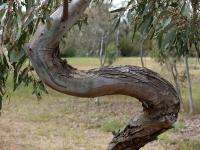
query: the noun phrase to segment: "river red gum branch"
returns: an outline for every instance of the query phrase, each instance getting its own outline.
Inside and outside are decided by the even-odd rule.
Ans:
[[[173,123],[177,120],[178,114],[180,107],[180,101],[177,94],[172,85],[158,74],[148,69],[135,66],[104,67],[100,69],[94,69],[87,71],[81,71],[74,68],[58,57],[58,46],[63,34],[69,30],[76,22],[84,12],[84,10],[88,7],[91,0],[73,0],[69,5],[68,19],[66,21],[62,21],[62,16],[63,8],[59,7],[51,16],[51,25],[50,30],[46,24],[40,24],[35,34],[30,43],[28,54],[35,70],[44,83],[57,91],[75,96],[84,97],[94,97],[115,94],[119,94],[131,96],[137,98],[142,103],[143,111],[129,122],[124,128],[114,135],[113,139],[108,146],[108,150],[137,150],[149,142],[156,139],[157,136],[168,129],[172,128]]]

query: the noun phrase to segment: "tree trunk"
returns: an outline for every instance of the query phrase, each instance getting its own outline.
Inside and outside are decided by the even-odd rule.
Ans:
[[[143,111],[133,119],[122,129],[114,135],[113,139],[108,146],[108,150],[137,150],[149,142],[155,140],[158,135],[170,128],[172,128],[173,123],[177,120],[178,113],[180,108],[180,100],[175,90],[171,84],[156,73],[148,69],[134,66],[103,67],[98,69],[94,69],[87,71],[81,71],[74,68],[58,57],[58,44],[64,33],[64,31],[69,30],[72,25],[74,24],[90,3],[90,0],[73,0],[69,6],[69,13],[68,20],[64,22],[61,21],[62,7],[58,8],[51,16],[51,27],[49,30],[46,24],[40,24],[34,36],[31,41],[27,51],[33,66],[42,81],[54,89],[63,93],[81,97],[95,97],[114,94],[121,94],[131,96],[137,98],[142,103]]]
[[[2,113],[3,98],[3,95],[0,95],[0,117]]]
[[[120,41],[119,43],[120,39],[119,35],[120,37],[120,33],[119,28],[116,33],[116,40],[117,52],[117,56],[118,56],[122,55],[120,53],[120,47],[119,49],[120,46]]]
[[[179,96],[179,98],[181,101],[182,102],[181,90],[179,82],[179,77],[178,79],[179,75],[177,68],[177,65],[175,59],[174,61],[172,57],[172,60],[169,60],[169,64],[167,61],[166,63],[168,67],[167,67],[169,71],[170,71],[175,84],[175,86],[177,93]]]
[[[189,98],[188,96],[189,100],[189,113],[192,114],[194,113],[194,106],[192,92],[192,85],[190,76],[189,67],[188,61],[188,57],[186,54],[185,59],[185,61],[186,73],[188,85],[188,92]]]
[[[99,55],[100,59],[100,67],[103,67],[104,65],[104,55],[103,57],[104,49],[104,33],[102,33],[100,47]]]
[[[141,38],[140,51],[140,55],[141,63],[142,67],[146,67],[144,65],[144,59],[143,61],[144,53],[143,47],[144,45],[144,34],[141,34]]]
[[[177,68],[177,66],[176,62],[173,62],[174,74],[173,72],[174,80],[176,85],[176,89],[180,99],[181,99],[182,102],[182,100],[181,91],[179,81],[178,79],[179,75]]]
[[[100,63],[100,67],[103,67],[104,65],[104,60],[105,60],[103,55],[104,51],[104,33],[102,33],[100,46],[99,55]],[[96,103],[99,107],[100,105],[100,97],[96,97]]]

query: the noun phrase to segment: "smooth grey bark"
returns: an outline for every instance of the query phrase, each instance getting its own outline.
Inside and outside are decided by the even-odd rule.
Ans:
[[[144,59],[143,61],[144,55],[144,49],[143,49],[145,38],[144,39],[144,34],[141,34],[141,38],[140,51],[140,58],[142,67],[144,67]]]
[[[47,85],[60,92],[81,97],[96,97],[106,95],[119,94],[131,96],[137,98],[142,103],[143,111],[132,118],[130,122],[122,129],[117,133],[114,136],[107,149],[110,150],[137,150],[149,142],[155,140],[158,135],[170,128],[172,128],[173,124],[177,119],[180,107],[180,101],[176,91],[172,85],[158,74],[148,69],[135,66],[122,66],[112,67],[110,66],[97,69],[93,69],[86,71],[77,70],[59,58],[58,54],[59,48],[58,49],[59,42],[65,31],[69,30],[88,6],[91,0],[73,0],[69,6],[69,13],[68,20],[61,22],[62,11],[62,7],[58,8],[51,16],[51,28],[49,29],[46,24],[40,24],[30,43],[27,51],[33,66],[42,81]]]
[[[120,56],[120,51],[119,47],[120,43],[119,45],[120,41],[119,43],[120,39],[120,33],[119,28],[116,33],[116,41],[117,51],[117,55]]]
[[[102,32],[101,40],[99,54],[100,63],[100,67],[103,67],[104,66],[105,58],[103,55],[104,51],[104,32]],[[100,105],[100,97],[96,97],[96,103],[99,107]]]
[[[192,84],[190,74],[188,60],[188,55],[187,55],[183,58],[185,58],[185,63],[186,73],[187,79],[188,89],[188,93],[189,107],[189,112],[190,114],[194,113],[194,106],[192,92]]]
[[[181,101],[183,103],[181,91],[181,85],[180,87],[179,77],[178,79],[179,75],[177,67],[177,63],[175,61],[173,65],[174,65],[174,78],[177,92],[179,96],[179,98]]]
[[[175,61],[173,57],[172,59],[169,59],[166,63],[167,67],[171,74],[174,81],[176,90],[178,95],[179,95],[179,99],[181,100],[182,103],[181,87],[180,89],[179,77],[178,79],[179,75],[177,68],[177,64],[176,59]]]
[[[104,65],[104,58],[103,54],[104,52],[104,33],[102,33],[100,47],[99,55],[100,61],[100,67],[103,67]]]

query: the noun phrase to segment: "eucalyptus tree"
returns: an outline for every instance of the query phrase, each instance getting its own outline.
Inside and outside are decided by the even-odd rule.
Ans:
[[[188,63],[188,58],[191,52],[191,48],[194,47],[199,58],[200,54],[200,20],[199,11],[200,0],[154,0],[156,1],[150,0],[130,0],[126,7],[121,7],[123,8],[116,10],[121,12],[119,14],[127,10],[131,17],[129,18],[132,20],[134,27],[134,31],[140,30],[141,33],[147,34],[147,38],[154,39],[157,41],[160,51],[167,51],[168,54],[173,53],[179,58],[183,57],[185,60],[187,76],[188,84],[190,111],[192,114],[194,110],[193,106],[191,82]]]
[[[2,37],[2,44],[0,66],[1,71],[0,78],[0,94],[1,99],[6,93],[6,82],[9,72],[13,70],[14,91],[22,83],[26,85],[32,84],[34,93],[39,97],[41,96],[41,90],[45,90],[43,83],[52,88],[63,93],[81,97],[94,97],[115,94],[121,94],[131,96],[137,98],[142,104],[144,110],[127,123],[124,128],[115,133],[113,138],[108,147],[108,150],[124,150],[133,149],[137,150],[149,142],[155,140],[157,136],[168,129],[172,128],[173,124],[177,119],[180,106],[180,100],[175,90],[172,85],[158,74],[148,69],[135,66],[129,66],[105,67],[84,71],[77,70],[59,57],[59,43],[65,32],[69,30],[74,24],[81,24],[81,17],[92,0],[73,0],[69,5],[69,9],[67,9],[68,5],[65,0],[63,5],[59,6],[58,0],[54,0],[44,1],[41,5],[41,1],[36,0],[31,1],[27,0],[23,1],[7,1],[5,0],[1,2],[0,10]],[[41,80],[37,80],[33,75],[33,68]],[[145,7],[150,5],[153,1],[141,1],[148,2]],[[131,0],[129,6],[134,6]],[[26,63],[27,57],[30,62]],[[157,3],[162,6],[159,0]],[[136,8],[139,10],[144,8]]]

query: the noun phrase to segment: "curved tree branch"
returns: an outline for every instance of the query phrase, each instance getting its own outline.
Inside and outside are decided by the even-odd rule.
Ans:
[[[157,74],[147,69],[134,66],[105,67],[98,69],[94,69],[87,71],[80,71],[72,67],[58,57],[58,48],[59,42],[65,31],[69,30],[78,19],[90,3],[90,0],[73,0],[69,5],[68,19],[65,22],[61,21],[62,17],[62,7],[59,8],[51,15],[52,25],[50,29],[48,29],[46,24],[40,24],[35,34],[30,43],[28,54],[31,60],[33,66],[42,81],[46,83],[49,86],[58,91],[68,94],[81,97],[94,97],[106,95],[117,94],[129,95],[138,99],[143,104],[143,112],[130,121],[125,127],[115,134],[113,139],[108,146],[108,150],[136,150],[153,140],[161,133],[172,127],[177,118],[180,106],[180,101],[176,92],[171,84]]]

